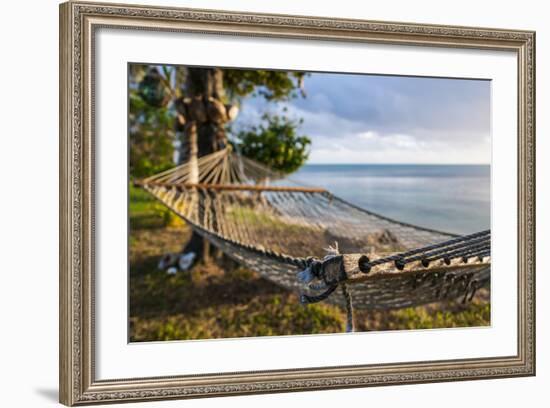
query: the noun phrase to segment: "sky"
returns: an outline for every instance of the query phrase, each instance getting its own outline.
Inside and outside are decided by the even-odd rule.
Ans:
[[[489,164],[491,159],[490,81],[436,78],[403,77],[354,74],[311,73],[304,80],[306,98],[299,97],[284,103],[268,103],[260,97],[249,97],[242,102],[240,114],[235,123],[236,128],[260,122],[260,118],[264,111],[277,112],[286,107],[288,115],[295,119],[304,119],[298,133],[310,136],[312,143],[308,164],[321,163],[344,163],[475,164]]]

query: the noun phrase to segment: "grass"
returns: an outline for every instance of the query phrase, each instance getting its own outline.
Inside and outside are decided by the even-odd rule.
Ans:
[[[183,225],[183,222],[170,210],[165,206],[156,200],[146,191],[130,184],[130,192],[129,197],[130,207],[129,211],[130,215],[130,226],[131,230],[151,229],[156,229],[171,226]]]
[[[280,253],[285,253],[292,256],[299,256],[304,253],[314,256],[324,256],[324,249],[334,242],[332,241],[326,241],[322,231],[310,225],[297,223],[286,222],[282,219],[274,214],[265,211],[255,211],[254,208],[241,206],[229,210],[226,215],[227,219],[232,222],[236,223],[243,222],[240,220],[246,220],[248,233],[252,237],[260,237],[262,243],[264,247]],[[323,245],[319,245],[320,240],[324,241]],[[284,239],[280,238],[284,235]]]
[[[329,333],[341,333],[345,326],[345,314],[339,307],[322,303],[304,306],[299,303],[297,296],[258,276],[255,272],[239,267],[226,268],[215,263],[199,263],[189,271],[170,275],[157,269],[158,259],[166,253],[180,251],[191,235],[190,228],[146,192],[130,186],[130,340],[135,342],[261,336]],[[411,308],[394,311],[375,312],[357,311],[355,322],[358,330],[393,330],[475,326],[484,326],[490,324],[490,302],[482,291],[472,303],[465,305],[450,303]]]

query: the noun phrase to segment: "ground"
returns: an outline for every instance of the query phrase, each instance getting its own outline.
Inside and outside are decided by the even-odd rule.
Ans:
[[[220,262],[199,263],[187,272],[181,272],[171,275],[157,268],[160,257],[169,252],[179,252],[191,235],[191,229],[146,192],[130,187],[130,233],[129,246],[130,268],[130,341],[144,341],[176,340],[281,335],[332,333],[342,332],[345,326],[345,313],[339,307],[322,303],[310,305],[301,305],[296,295],[260,277],[254,272],[241,267],[229,266],[220,266]],[[464,305],[453,302],[385,312],[356,312],[355,321],[358,330],[386,330],[481,326],[490,325],[490,304],[487,293],[480,292],[471,303]]]

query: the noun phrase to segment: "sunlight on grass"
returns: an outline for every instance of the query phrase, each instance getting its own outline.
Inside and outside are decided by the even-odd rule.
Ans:
[[[180,251],[189,238],[191,229],[145,191],[131,186],[130,191],[130,341],[153,341],[306,334],[340,333],[344,330],[346,317],[344,311],[335,306],[322,303],[305,306],[299,303],[297,296],[260,277],[253,271],[243,268],[226,268],[213,264],[198,264],[190,271],[169,275],[157,269],[158,260],[164,253]],[[490,325],[490,301],[475,299],[471,304],[463,305],[454,302],[385,312],[356,311],[356,325],[358,330],[394,330],[478,326]],[[269,214],[256,212],[252,209],[240,208],[231,214],[237,220],[242,217],[248,217],[248,222],[280,230],[280,224]],[[297,234],[287,234],[288,239],[298,236],[303,237],[304,226],[297,224],[288,225],[289,231],[296,227]]]
[[[129,210],[130,226],[132,229],[164,228],[162,227],[183,225],[184,223],[180,218],[146,191],[130,184],[129,197]]]

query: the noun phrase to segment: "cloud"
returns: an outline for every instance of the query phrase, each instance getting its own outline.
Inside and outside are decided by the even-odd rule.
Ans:
[[[337,74],[313,74],[304,81],[309,98],[297,100],[293,103],[305,110],[316,111],[320,110],[333,112],[339,116],[370,123],[375,126],[392,126],[398,128],[403,126],[434,127],[444,127],[450,124],[457,124],[470,128],[489,127],[489,107],[490,85],[489,81],[430,78]],[[330,106],[325,100],[331,101]]]
[[[309,162],[316,163],[490,163],[490,85],[489,81],[335,74],[316,74],[309,75],[305,81],[307,98],[299,98],[286,103],[270,104],[259,98],[249,98],[244,101],[242,112],[236,123],[236,128],[260,122],[263,111],[279,112],[286,107],[286,114],[304,121],[299,131],[312,138],[312,148]]]

